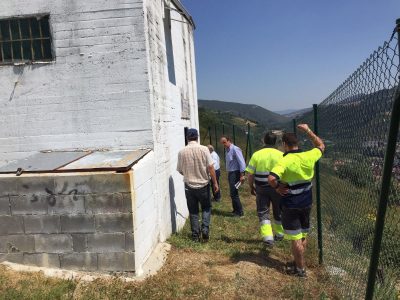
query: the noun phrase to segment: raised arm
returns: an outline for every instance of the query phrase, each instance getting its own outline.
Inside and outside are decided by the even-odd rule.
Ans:
[[[297,126],[299,130],[303,131],[308,137],[311,141],[313,143],[314,147],[319,148],[323,153],[325,149],[325,145],[322,140],[322,139],[317,136],[309,127],[308,124],[300,124]]]

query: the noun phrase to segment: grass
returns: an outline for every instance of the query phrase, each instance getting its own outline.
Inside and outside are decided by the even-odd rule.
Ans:
[[[31,274],[19,273],[0,267],[0,299],[141,299],[338,299],[336,292],[323,269],[317,266],[317,253],[315,249],[315,242],[311,238],[306,260],[307,260],[309,278],[305,280],[286,275],[282,271],[284,265],[290,257],[289,242],[278,242],[274,248],[267,250],[263,248],[258,233],[258,220],[256,216],[255,199],[250,194],[246,185],[241,188],[241,196],[246,215],[241,219],[230,217],[231,206],[226,185],[226,173],[221,176],[223,201],[214,205],[210,230],[211,236],[209,243],[195,243],[190,240],[190,227],[187,223],[182,231],[172,236],[169,241],[173,246],[165,265],[159,273],[142,282],[126,283],[116,278],[112,280],[97,280],[91,283],[51,279],[45,278],[41,273]]]

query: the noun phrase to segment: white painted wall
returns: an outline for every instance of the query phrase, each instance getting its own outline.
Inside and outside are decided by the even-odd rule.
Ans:
[[[175,68],[176,84],[172,84],[169,80],[164,32],[164,5],[163,1],[153,0],[145,0],[145,29],[147,40],[147,50],[150,79],[150,85],[154,147],[156,167],[156,195],[158,207],[159,233],[159,240],[164,241],[173,231],[182,227],[188,214],[182,177],[176,170],[177,154],[184,146],[184,127],[198,127],[197,98],[193,34],[193,29],[186,19],[173,9],[171,13],[171,26]],[[182,119],[181,102],[182,94],[189,101],[191,114],[190,119]],[[171,214],[175,216],[175,220],[171,220]]]
[[[49,13],[55,57],[54,63],[19,66],[0,66],[0,165],[8,160],[25,156],[32,152],[48,149],[56,150],[77,149],[131,149],[144,146],[152,149],[153,143],[149,93],[147,54],[144,32],[143,0],[92,0],[88,1],[72,0],[0,0],[0,18]]]

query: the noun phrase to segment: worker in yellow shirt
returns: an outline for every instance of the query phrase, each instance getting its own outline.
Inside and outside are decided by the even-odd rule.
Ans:
[[[272,170],[268,178],[270,186],[276,189],[278,193],[282,195],[281,201],[282,215],[282,222],[284,230],[285,238],[292,241],[292,253],[295,261],[287,266],[287,271],[291,274],[302,277],[306,277],[304,254],[307,243],[306,237],[310,229],[310,215],[312,203],[312,180],[314,176],[314,167],[317,161],[321,158],[325,148],[323,141],[311,131],[307,124],[299,124],[298,129],[306,134],[312,142],[315,148],[309,151],[303,152],[299,149],[298,140],[294,133],[285,133],[282,138],[282,141],[285,152],[284,156]]]
[[[264,141],[265,147],[253,154],[246,169],[248,176],[248,181],[252,194],[256,196],[257,212],[260,224],[260,231],[263,242],[267,246],[272,246],[275,240],[283,240],[283,230],[281,220],[280,200],[281,196],[272,188],[268,185],[268,176],[273,168],[283,156],[282,152],[274,148],[276,143],[277,136],[271,132],[267,132],[264,137]],[[271,223],[270,212],[270,207],[272,203],[274,221]]]

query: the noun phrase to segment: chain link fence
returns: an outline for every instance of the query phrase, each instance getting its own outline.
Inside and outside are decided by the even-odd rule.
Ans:
[[[320,238],[320,258],[324,260],[325,267],[345,299],[399,299],[400,295],[400,137],[398,133],[398,114],[400,102],[396,100],[399,96],[399,48],[398,37],[394,31],[390,39],[375,51],[359,68],[324,101],[313,110],[317,113],[319,134],[325,140],[326,152],[320,163],[320,203],[321,219]],[[316,114],[310,113],[293,122],[314,124]],[[385,176],[385,160],[393,159],[393,163]],[[300,136],[304,149],[312,146]],[[387,151],[391,146],[394,150],[392,154]],[[395,134],[389,139],[390,132]],[[397,124],[391,126],[391,120]],[[388,193],[384,192],[386,186]]]

